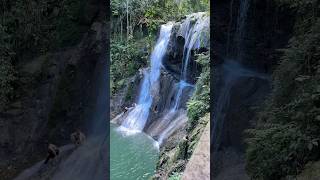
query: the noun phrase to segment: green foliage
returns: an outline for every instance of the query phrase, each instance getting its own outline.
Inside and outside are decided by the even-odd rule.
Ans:
[[[281,50],[284,53],[282,57],[281,62],[274,73],[274,88],[271,98],[266,103],[265,108],[258,114],[258,122],[255,128],[248,131],[248,146],[246,154],[247,158],[247,169],[252,178],[257,179],[280,179],[289,175],[298,175],[304,167],[306,163],[320,159],[319,147],[320,127],[320,60],[320,18],[315,16],[312,12],[314,7],[306,6],[297,7],[301,1],[292,1],[291,7],[298,8],[297,21],[295,29],[295,34],[290,41],[288,48]],[[309,8],[309,12],[303,10],[307,7]],[[314,3],[311,1],[305,1],[306,3]],[[300,12],[304,12],[302,18]]]
[[[281,6],[282,5],[289,6],[291,8],[295,8],[300,12],[302,12],[304,10],[310,9],[310,7],[315,6],[313,5],[317,4],[317,0],[303,0],[305,1],[297,0],[277,0]]]
[[[120,21],[127,26],[127,28],[131,29],[132,33],[138,28],[141,23],[146,23],[149,31],[152,33],[156,33],[161,24],[171,21],[178,20],[185,15],[196,12],[209,10],[209,0],[199,0],[201,1],[193,0],[181,0],[177,1],[159,0],[138,0],[134,1],[130,0],[127,1],[123,0],[112,0],[111,3],[112,14],[114,19],[116,20],[118,27]],[[126,24],[127,16],[127,11],[130,20],[129,25]],[[118,35],[119,31],[118,31],[113,32]],[[124,32],[128,29],[124,28]],[[128,11],[126,10],[128,5]],[[117,27],[115,29],[119,30]]]
[[[188,14],[195,13],[193,12],[208,11],[209,9],[209,1],[207,0],[202,0],[198,1],[192,0],[180,0],[179,2],[175,1],[160,1],[152,6],[148,9],[146,11],[144,15],[147,21],[148,27],[149,28],[151,32],[156,32],[158,27],[166,22],[171,21],[175,21],[180,19],[184,16]]]
[[[81,30],[80,23],[80,19],[83,13],[84,1],[69,0],[65,1],[57,1],[44,0],[40,1],[31,1],[28,3],[21,1],[7,2],[10,8],[5,11],[3,15],[5,20],[0,23],[7,28],[7,33],[11,35],[11,40],[14,50],[22,53],[27,51],[36,52],[45,52],[50,49],[60,47],[60,42],[64,42],[68,41],[67,45],[74,41],[73,37]]]
[[[0,63],[1,67],[0,78],[0,89],[1,105],[5,105],[14,95],[14,91],[16,82],[19,82],[17,78],[18,71],[15,66],[31,58],[45,53],[51,50],[59,49],[71,45],[73,45],[80,40],[81,35],[88,26],[84,26],[82,25],[84,17],[83,12],[86,1],[82,0],[64,0],[54,1],[50,0],[30,1],[27,3],[21,0],[13,1],[4,0],[1,4],[2,9],[0,13],[1,18],[0,25]]]
[[[202,70],[200,76],[197,81],[196,86],[195,92],[194,93],[190,100],[188,101],[187,106],[189,120],[189,124],[191,129],[196,125],[199,119],[209,112],[210,106],[210,57],[208,52],[205,53],[197,55],[197,60],[196,60],[201,66]]]
[[[248,171],[254,179],[279,179],[285,175],[292,174],[298,174],[301,169],[305,163],[309,160],[309,156],[311,156],[313,152],[319,151],[318,143],[319,139],[314,139],[303,132],[295,125],[269,124],[265,124],[264,127],[258,130],[251,130],[247,131],[254,137],[247,139],[249,147],[250,147],[247,151],[247,156],[248,164],[247,162]]]
[[[116,40],[111,40],[111,66],[110,70],[112,95],[114,93],[125,85],[125,79],[130,77],[137,73],[138,69],[147,65],[147,61],[149,52],[149,48],[151,43],[148,38],[146,38],[139,40],[131,40],[126,43]]]
[[[134,90],[132,85],[129,85],[128,88],[125,98],[125,101],[128,102],[134,98]]]
[[[189,145],[187,155],[188,155],[188,159],[190,158],[202,134],[202,133],[210,120],[210,113],[208,113],[206,114],[198,120],[198,122],[195,128],[190,132],[188,136],[189,140]]]

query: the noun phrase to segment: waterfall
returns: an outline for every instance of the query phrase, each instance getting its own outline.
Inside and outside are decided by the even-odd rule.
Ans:
[[[127,117],[126,117],[121,125],[121,129],[133,131],[142,131],[147,121],[149,116],[149,112],[152,104],[153,97],[157,96],[159,92],[159,80],[160,72],[162,65],[162,60],[167,48],[170,38],[173,25],[172,23],[168,23],[167,25],[162,25],[160,31],[160,35],[155,47],[151,55],[150,64],[151,64],[150,69],[144,69],[144,75],[137,104],[129,113]]]
[[[228,110],[230,104],[230,100],[232,92],[232,89],[238,80],[243,77],[256,78],[265,80],[269,80],[269,76],[265,74],[258,73],[247,69],[237,62],[229,60],[227,60],[221,65],[220,70],[222,75],[221,79],[222,83],[222,86],[219,92],[220,92],[219,97],[218,97],[214,111],[213,118],[213,136],[210,141],[214,143],[214,151],[217,151],[220,145],[221,137],[221,133]]]
[[[230,60],[226,60],[221,66],[221,80],[223,84],[219,92],[220,92],[218,97],[216,103],[213,116],[213,131],[211,140],[214,144],[214,151],[217,151],[219,147],[221,138],[221,133],[223,126],[226,114],[229,108],[231,92],[233,87],[239,78],[244,77],[253,77],[258,78],[267,79],[266,75],[259,74],[249,70],[245,68],[238,63]],[[235,48],[235,57],[241,62],[243,54],[245,43],[244,45],[244,40],[246,33],[247,18],[250,5],[250,0],[240,0],[240,2],[237,21],[235,33],[233,40],[235,44],[234,50]],[[229,30],[227,46],[227,52],[229,53],[230,45],[229,43],[230,29]],[[231,12],[230,17],[232,21],[232,14],[233,0],[231,3]],[[231,21],[229,29],[231,28]]]
[[[174,87],[164,100],[169,99],[167,106],[154,114],[150,110],[153,105],[157,106],[155,98],[159,98],[160,86],[160,71],[162,67],[162,62],[163,58],[166,53],[169,42],[172,38],[171,36],[174,23],[169,23],[161,26],[160,30],[160,34],[150,59],[150,67],[143,70],[143,78],[140,85],[140,92],[136,101],[136,105],[120,116],[122,122],[119,130],[128,135],[143,131],[144,130],[155,139],[157,140],[159,145],[174,132],[185,125],[187,120],[186,110],[183,108],[184,104],[194,88],[194,85],[190,83],[190,79],[189,77],[192,52],[206,46],[209,42],[209,16],[205,13],[201,12],[188,15],[186,19],[178,26],[179,36],[182,36],[184,40],[182,61],[179,81],[174,86]],[[149,124],[147,122],[151,113],[154,119]],[[145,127],[147,123],[149,126]]]
[[[190,63],[191,55],[192,50],[199,49],[204,42],[209,40],[206,35],[206,29],[208,33],[209,25],[209,16],[202,12],[198,13],[192,14],[187,17],[187,18],[181,25],[179,30],[184,37],[185,41],[183,53],[181,73],[180,81],[176,85],[177,89],[177,93],[175,94],[175,98],[174,102],[169,111],[161,120],[162,126],[167,126],[163,130],[159,135],[158,140],[159,145],[177,129],[185,123],[187,118],[185,110],[179,110],[181,106],[182,97],[187,95],[184,92],[185,88],[191,88],[193,91],[194,85],[189,83],[188,82],[188,68]],[[193,25],[193,20],[195,22]]]
[[[236,52],[236,57],[241,60],[243,54],[244,48],[244,41],[247,21],[247,17],[250,4],[250,0],[240,0],[239,15],[238,15],[236,32],[235,34]]]
[[[180,106],[181,96],[184,94],[182,93],[185,87],[193,87],[193,85],[188,83],[187,84],[188,78],[188,65],[190,64],[191,52],[191,51],[195,49],[199,49],[204,40],[208,40],[204,33],[204,29],[209,28],[209,17],[204,15],[206,14],[202,12],[198,13],[187,16],[187,18],[181,25],[181,31],[185,33],[184,34],[185,41],[183,55],[180,81],[178,84],[178,91],[176,95],[175,101],[173,107],[172,105],[172,110],[177,110]],[[195,19],[196,19],[195,25],[191,25],[191,22]]]

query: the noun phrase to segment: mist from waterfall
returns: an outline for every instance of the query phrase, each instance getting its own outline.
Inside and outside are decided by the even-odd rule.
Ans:
[[[96,179],[102,179],[108,176],[109,173],[108,168],[108,160],[107,153],[109,152],[107,145],[109,144],[107,141],[109,134],[107,116],[107,110],[109,107],[107,99],[108,97],[108,90],[109,86],[107,76],[108,78],[107,62],[104,58],[97,66],[97,82],[98,84],[96,92],[96,102],[94,110],[90,116],[91,128],[83,145],[75,149],[72,154],[60,163],[58,168],[54,174],[51,180],[66,180],[75,179],[79,180]]]
[[[214,143],[214,151],[217,151],[220,145],[221,139],[222,134],[221,133],[223,127],[230,103],[232,91],[232,89],[239,80],[244,77],[252,78],[256,78],[264,80],[269,80],[269,76],[265,74],[255,72],[251,70],[246,68],[239,63],[235,61],[231,60],[227,60],[217,69],[220,71],[222,84],[219,93],[213,115],[213,133],[210,141]]]

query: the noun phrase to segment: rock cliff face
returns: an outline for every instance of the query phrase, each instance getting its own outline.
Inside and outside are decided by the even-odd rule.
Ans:
[[[220,0],[215,3],[215,9],[212,15],[214,27],[213,32],[213,48],[215,57],[213,58],[214,68],[213,78],[214,82],[213,86],[214,106],[212,107],[213,115],[213,131],[211,137],[212,149],[214,156],[213,166],[215,170],[213,175],[218,179],[223,179],[227,176],[234,179],[248,179],[245,170],[244,154],[245,146],[244,140],[245,136],[244,130],[248,129],[255,123],[254,119],[256,111],[270,92],[270,75],[281,54],[276,49],[284,47],[287,43],[294,22],[290,12],[277,6],[273,1],[235,0],[224,1]],[[230,65],[230,62],[235,62],[236,66]],[[231,72],[225,73],[229,68]],[[232,177],[227,175],[232,174]]]
[[[79,127],[86,131],[88,114],[92,110],[95,99],[92,94],[96,91],[96,81],[97,71],[103,61],[107,61],[107,33],[106,16],[104,6],[100,1],[92,0],[88,2],[88,14],[85,18],[88,30],[84,35],[80,43],[76,46],[63,49],[58,52],[48,53],[19,65],[20,76],[24,78],[20,97],[9,105],[6,111],[0,113],[0,144],[1,148],[0,155],[0,173],[1,179],[12,179],[17,173],[43,158],[46,153],[46,141],[59,145],[69,144],[70,133],[77,127]]]
[[[247,0],[243,1],[239,0],[229,0],[225,1],[221,0],[217,0],[215,3],[214,13],[212,14],[214,27],[213,32],[213,39],[214,51],[220,57],[226,58],[226,57],[240,61],[245,65],[254,68],[259,71],[264,72],[271,72],[273,64],[275,65],[280,54],[276,50],[285,46],[292,32],[292,28],[294,24],[293,14],[287,9],[278,6],[275,2],[266,0],[257,1],[255,0]],[[237,50],[241,49],[242,58],[238,58]],[[239,32],[239,28],[243,30],[243,32]],[[241,41],[241,47],[239,47],[239,41]],[[242,27],[239,27],[242,22]],[[241,2],[245,2],[242,5]],[[248,6],[245,8],[242,6]]]

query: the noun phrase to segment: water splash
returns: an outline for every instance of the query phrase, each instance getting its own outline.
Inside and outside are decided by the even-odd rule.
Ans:
[[[186,122],[188,118],[187,117],[186,111],[182,110],[180,111],[172,111],[168,114],[175,113],[176,113],[175,118],[170,120],[170,123],[168,125],[160,134],[157,141],[159,146],[160,145],[161,145],[165,139],[167,139],[174,131],[180,127],[182,127]]]

